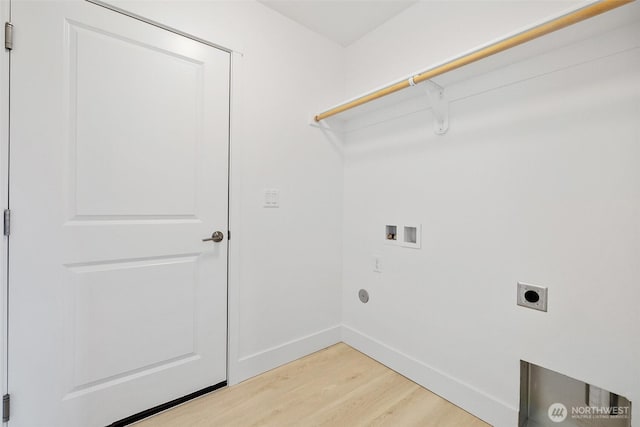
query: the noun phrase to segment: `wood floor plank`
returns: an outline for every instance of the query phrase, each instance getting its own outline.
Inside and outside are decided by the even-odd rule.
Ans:
[[[451,427],[488,427],[485,423],[452,404],[345,344],[341,343],[333,346],[228,388],[217,391],[135,424],[136,427],[199,427],[328,426]]]

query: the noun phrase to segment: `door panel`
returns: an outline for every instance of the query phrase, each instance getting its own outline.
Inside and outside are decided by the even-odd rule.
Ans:
[[[137,370],[149,368],[160,364],[195,356],[194,312],[195,306],[195,255],[179,258],[157,259],[94,264],[69,267],[73,292],[70,296],[75,302],[74,333],[74,389],[82,389],[125,376]],[[144,310],[140,308],[140,301],[145,301]]]
[[[70,39],[69,54],[70,58],[71,126],[76,131],[70,140],[73,152],[71,170],[75,172],[73,179],[75,198],[74,215],[107,217],[132,216],[195,216],[196,162],[201,143],[203,78],[205,63],[113,34],[71,22],[68,26]],[[157,157],[171,160],[171,166],[157,161]],[[172,116],[171,121],[158,119]]]
[[[10,239],[9,284],[9,391],[12,395],[11,426],[100,426],[226,380],[226,311],[227,243],[201,242],[216,230],[227,230],[228,189],[229,54],[87,2],[17,1],[12,4],[12,21],[21,34],[11,54],[11,146],[10,203],[14,221]]]

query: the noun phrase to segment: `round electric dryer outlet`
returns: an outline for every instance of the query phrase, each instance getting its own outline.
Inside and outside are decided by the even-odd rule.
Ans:
[[[365,289],[361,289],[360,291],[359,289],[358,296],[359,298],[362,303],[367,303],[369,300],[369,294]]]
[[[540,300],[540,296],[537,291],[533,290],[528,290],[524,293],[524,297],[527,302],[532,303],[536,303]]]

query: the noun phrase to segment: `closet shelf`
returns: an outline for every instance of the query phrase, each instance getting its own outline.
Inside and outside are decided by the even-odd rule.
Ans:
[[[435,118],[435,133],[442,134],[446,132],[448,125],[448,107],[442,82],[432,82],[433,77],[443,77],[455,70],[462,70],[471,64],[478,63],[482,60],[544,36],[635,1],[636,0],[600,0],[591,3],[579,9],[568,12],[476,48],[428,68],[424,71],[412,74],[404,79],[398,80],[365,94],[344,102],[315,115],[312,123],[317,123],[355,108],[403,90],[409,88],[417,89],[418,84],[426,82],[425,91]]]

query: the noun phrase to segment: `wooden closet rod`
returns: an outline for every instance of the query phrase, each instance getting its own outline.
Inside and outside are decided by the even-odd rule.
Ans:
[[[601,0],[575,11],[534,27],[470,53],[418,74],[408,79],[400,81],[384,88],[353,100],[316,115],[314,118],[316,122],[377,99],[453,70],[506,50],[600,14],[636,0]]]

